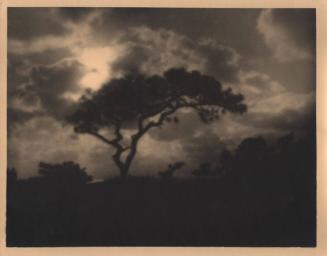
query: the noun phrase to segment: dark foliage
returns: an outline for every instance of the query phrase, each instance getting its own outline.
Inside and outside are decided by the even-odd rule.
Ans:
[[[53,183],[55,183],[59,185],[66,184],[83,184],[89,182],[93,180],[92,176],[88,175],[85,170],[85,168],[81,168],[78,163],[70,162],[65,162],[58,164],[52,164],[41,162],[39,164],[39,172],[43,179],[47,180]]]
[[[47,182],[34,179],[24,180],[7,179],[15,182],[16,186],[9,186],[7,205],[7,246],[14,246],[306,246],[315,246],[316,236],[316,183],[315,160],[315,135],[299,139],[290,134],[281,138],[274,145],[268,145],[262,137],[246,138],[233,153],[225,150],[220,154],[220,168],[226,171],[217,178],[204,178],[182,179],[173,178],[167,179],[160,179],[153,177],[133,177],[123,180],[117,178],[102,182],[69,187],[65,190],[49,186]],[[215,170],[211,164],[200,165],[199,171]],[[49,180],[56,179],[52,174],[47,176]]]
[[[227,112],[243,114],[246,110],[246,106],[243,102],[244,98],[242,94],[234,94],[230,88],[224,90],[221,84],[212,77],[204,75],[197,71],[188,72],[184,69],[171,69],[165,72],[163,76],[154,76],[148,77],[141,75],[123,77],[119,79],[115,79],[103,85],[101,89],[95,92],[90,92],[81,99],[79,105],[74,113],[67,117],[67,121],[73,125],[76,132],[92,135],[114,148],[115,152],[112,157],[119,170],[122,177],[126,177],[137,150],[137,146],[139,141],[150,129],[161,126],[166,122],[170,122],[179,123],[178,117],[173,116],[180,108],[191,108],[197,113],[203,122],[208,123],[218,119],[220,115]],[[131,123],[135,123],[137,128],[135,133],[129,139],[129,144],[125,146],[122,129]],[[114,138],[110,139],[103,135],[103,130],[109,130]],[[157,116],[156,120],[152,119]]]
[[[175,172],[183,167],[186,164],[183,162],[177,162],[173,164],[169,164],[166,170],[165,171],[159,172],[159,176],[164,179],[172,178]]]

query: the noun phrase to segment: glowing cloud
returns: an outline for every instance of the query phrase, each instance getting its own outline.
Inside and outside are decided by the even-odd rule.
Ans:
[[[85,48],[78,50],[81,52],[77,54],[78,58],[78,61],[85,66],[87,71],[81,80],[80,83],[83,87],[88,88],[95,90],[99,89],[103,83],[111,78],[113,74],[111,73],[110,64],[118,58],[119,54],[119,50],[115,47],[100,47],[96,48]]]

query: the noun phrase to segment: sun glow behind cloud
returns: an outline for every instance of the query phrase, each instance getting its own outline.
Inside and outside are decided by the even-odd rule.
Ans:
[[[88,48],[81,49],[78,57],[78,61],[85,66],[87,71],[83,77],[80,82],[81,86],[95,90],[99,89],[103,83],[111,78],[112,76],[110,65],[114,60],[116,60],[119,55],[119,51],[116,47],[112,47],[108,47]]]
[[[111,65],[120,55],[120,51],[119,47],[113,46],[108,46],[106,47],[76,47],[74,50],[75,59],[84,67],[85,72],[79,81],[78,85],[83,89],[90,89],[94,91],[98,90],[105,82],[110,80],[115,76],[111,70]],[[75,92],[68,92],[63,95],[65,98],[76,101],[81,97],[85,90],[80,90]]]

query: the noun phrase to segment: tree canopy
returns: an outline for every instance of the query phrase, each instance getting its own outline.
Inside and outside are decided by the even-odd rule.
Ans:
[[[246,106],[243,102],[244,98],[242,94],[236,94],[229,88],[224,90],[220,82],[211,77],[196,71],[189,72],[181,68],[177,69],[175,68],[166,71],[162,76],[155,75],[151,76],[138,75],[134,76],[128,76],[112,80],[105,84],[97,91],[88,93],[82,97],[74,113],[66,119],[73,124],[74,128],[77,133],[84,133],[92,135],[115,148],[116,152],[113,156],[114,161],[121,171],[126,174],[129,168],[131,162],[136,152],[137,143],[142,136],[151,128],[160,126],[165,122],[173,121],[178,122],[178,117],[171,117],[176,111],[182,108],[190,108],[196,111],[201,120],[206,123],[219,119],[220,115],[227,112],[236,113],[244,113],[246,110]],[[123,146],[123,136],[121,132],[123,124],[134,122],[137,124],[137,131],[131,138],[131,143],[127,146]],[[101,132],[104,129],[113,129],[114,139],[107,139]],[[129,149],[125,160],[122,159],[122,154]]]

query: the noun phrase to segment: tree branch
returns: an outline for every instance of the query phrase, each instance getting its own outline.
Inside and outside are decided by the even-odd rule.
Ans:
[[[176,108],[171,108],[171,109],[161,114],[158,120],[156,121],[150,121],[146,127],[144,128],[144,132],[142,133],[144,133],[149,130],[149,129],[153,127],[157,127],[163,124],[164,121],[166,117],[167,117],[175,112],[180,108],[178,107],[174,107]]]
[[[120,131],[121,129],[121,124],[119,123],[117,123],[115,127],[115,131],[114,132],[116,136],[113,140],[109,140],[102,135],[97,132],[90,132],[88,133],[96,137],[102,141],[110,145],[116,149],[116,151],[113,156],[112,155],[114,161],[120,169],[123,169],[125,165],[123,161],[121,159],[122,154],[128,149],[131,147],[123,147],[120,143],[120,142],[123,138],[123,137]]]
[[[88,132],[89,134],[94,136],[101,140],[102,141],[115,147],[116,147],[116,146],[113,140],[109,140],[100,134],[96,132]]]
[[[179,109],[184,107],[188,107],[197,108],[198,106],[196,103],[188,102],[184,99],[180,98],[174,105],[172,101],[165,103],[161,108],[151,112],[145,115],[141,115],[137,120],[138,124],[138,129],[137,133],[131,136],[131,141],[130,146],[124,147],[120,143],[124,136],[121,133],[121,123],[116,121],[114,131],[115,137],[113,140],[109,140],[102,135],[97,132],[90,132],[88,133],[98,138],[104,142],[114,147],[116,150],[112,157],[115,163],[119,168],[123,172],[127,172],[136,154],[137,150],[138,141],[142,138],[145,133],[153,127],[157,127],[163,124],[166,118],[174,113]],[[151,121],[146,125],[144,125],[144,120],[158,114],[162,113],[157,121]],[[127,155],[124,162],[122,159],[122,155],[126,150],[130,150]]]
[[[122,146],[118,143],[123,139],[123,137],[120,131],[121,129],[121,123],[119,122],[118,121],[115,127],[115,131],[114,132],[116,136],[117,137],[113,140],[112,141],[114,144]]]

